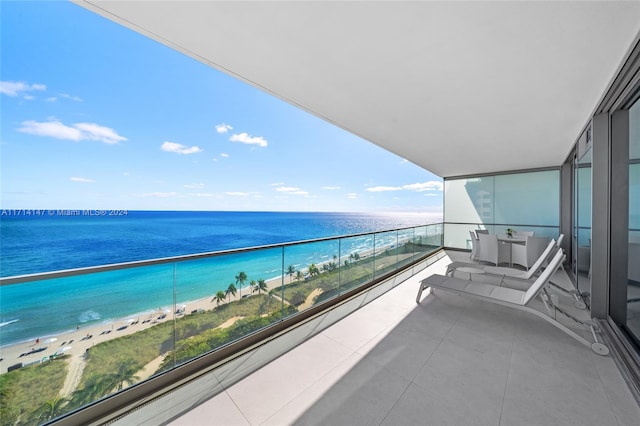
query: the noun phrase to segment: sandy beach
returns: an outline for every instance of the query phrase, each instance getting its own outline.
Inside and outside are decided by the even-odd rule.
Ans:
[[[80,326],[74,330],[50,336],[44,336],[31,341],[0,347],[0,374],[4,374],[11,368],[21,363],[22,367],[48,360],[52,354],[68,354],[69,372],[60,393],[64,397],[74,392],[80,382],[85,363],[84,356],[86,351],[97,344],[120,337],[133,334],[158,324],[200,311],[212,310],[218,306],[213,295],[196,300],[178,303],[174,306],[163,306],[154,310],[92,325]],[[266,280],[267,290],[297,282],[294,276],[285,275]],[[164,354],[149,363],[138,373],[138,377],[143,380],[153,375],[162,362]],[[241,299],[249,294],[254,294],[247,283],[236,295],[224,300],[220,305]],[[323,292],[319,289],[315,289],[298,308],[302,310],[312,306],[316,298]],[[222,328],[230,327],[242,317],[232,317],[218,327]],[[364,259],[372,254],[372,250],[360,252],[360,258]],[[331,259],[324,262],[319,262],[315,265],[320,268]],[[278,294],[274,294],[275,298],[280,298]]]
[[[39,362],[56,353],[71,355],[68,359],[70,370],[61,394],[70,394],[76,387],[80,380],[84,364],[83,355],[88,349],[97,344],[123,336],[129,335],[148,328],[160,323],[172,320],[199,310],[210,310],[216,308],[217,304],[212,295],[201,299],[180,303],[176,307],[172,306],[161,307],[150,313],[136,314],[114,320],[108,323],[80,326],[75,330],[58,334],[54,336],[46,336],[33,341],[4,346],[0,348],[0,374],[6,373],[8,368],[17,364],[27,365]],[[280,286],[282,282],[281,276],[265,281],[269,289]],[[233,317],[219,327],[225,328],[230,326],[241,317]],[[240,290],[236,295],[220,303],[220,305],[234,301],[240,300]],[[242,286],[242,295],[252,294],[249,286]],[[146,365],[145,378],[153,374],[150,367]],[[284,283],[289,284],[293,281],[290,276],[285,276]]]
[[[82,357],[86,350],[99,343],[138,332],[159,323],[169,321],[198,310],[211,310],[217,306],[213,295],[201,299],[179,303],[175,306],[168,306],[160,307],[152,312],[148,311],[144,313],[130,315],[104,323],[81,326],[75,330],[58,334],[53,336],[45,336],[38,338],[38,343],[34,340],[0,347],[0,374],[6,373],[8,368],[20,363],[24,366],[41,361],[56,353],[63,353],[70,356],[70,363],[71,367],[70,376],[76,376],[79,381],[82,369],[77,366],[84,364]],[[295,277],[287,275],[272,278],[266,281],[268,291],[279,286],[283,283],[287,285],[296,282]],[[304,309],[310,307],[322,291],[314,291],[299,308]],[[248,283],[236,295],[231,297],[231,301],[240,300],[241,296],[252,294]],[[364,259],[372,254],[372,250],[360,251],[360,258]],[[315,264],[320,268],[331,260]],[[230,299],[225,299],[221,304],[228,303]],[[223,324],[226,328],[232,324]],[[76,325],[70,324],[70,328]]]

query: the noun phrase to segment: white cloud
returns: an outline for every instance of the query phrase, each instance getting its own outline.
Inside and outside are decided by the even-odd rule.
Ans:
[[[348,195],[347,193],[347,198],[350,199],[357,199],[357,194],[355,193],[349,193]]]
[[[168,152],[172,152],[180,154],[192,154],[202,152],[202,149],[197,146],[188,147],[184,145],[172,142],[166,141],[161,145],[161,150]]]
[[[427,181],[429,182],[417,183],[403,186],[403,189],[409,190],[413,190],[418,192],[427,191],[443,191],[443,183],[438,181]]]
[[[61,93],[59,96],[63,98],[69,99],[77,102],[81,102],[83,101],[80,97],[76,96],[73,96],[65,93]]]
[[[96,123],[78,123],[73,125],[83,132],[83,139],[96,140],[101,141],[107,144],[115,144],[128,139],[117,134],[113,129],[95,124]]]
[[[404,190],[420,192],[427,191],[443,191],[443,186],[442,182],[436,181],[429,181],[427,182],[410,184],[401,186],[378,186],[365,189],[370,192],[375,192],[398,191]]]
[[[175,197],[179,195],[177,192],[154,192],[152,193],[145,193],[138,195],[141,197],[147,197],[164,198]]]
[[[21,122],[22,126],[16,130],[20,132],[26,133],[39,136],[46,136],[53,137],[58,139],[78,141],[82,140],[82,133],[79,129],[65,125],[58,121],[39,122],[31,120]]]
[[[338,190],[342,188],[338,186],[325,186],[320,189],[329,190]]]
[[[190,184],[185,184],[184,187],[190,189],[199,189],[204,187],[205,185],[202,183],[194,183]]]
[[[225,133],[229,132],[228,131],[233,129],[233,127],[227,124],[223,123],[222,123],[215,126],[216,131],[221,134]]]
[[[243,192],[225,192],[225,195],[234,196],[249,196],[250,194],[251,193]]]
[[[399,187],[381,186],[377,186],[375,187],[367,188],[366,190],[370,192],[377,192],[396,191],[404,189],[401,187]]]
[[[190,193],[189,195],[197,197],[211,197],[215,196],[215,194],[207,193]]]
[[[55,102],[57,101],[57,97],[53,96],[54,97],[49,97],[45,99],[48,102]]]
[[[113,129],[93,123],[78,123],[68,126],[57,120],[53,120],[46,122],[39,122],[32,120],[21,122],[22,127],[16,129],[20,132],[41,136],[53,137],[58,139],[78,141],[87,140],[95,140],[103,142],[107,144],[115,144],[128,139],[119,135]]]
[[[238,134],[233,134],[229,140],[233,142],[238,142],[246,144],[252,144],[257,145],[261,147],[266,147],[269,143],[262,137],[254,137],[245,132]]]
[[[283,187],[276,188],[276,191],[281,192],[288,194],[295,195],[308,195],[308,192],[304,191],[299,188],[295,187]]]
[[[230,156],[229,154],[225,153],[221,153],[220,156],[224,158],[229,158]]]
[[[5,81],[0,81],[0,93],[13,97],[16,97],[26,93],[25,92],[37,91],[41,91],[46,90],[46,86],[41,84],[28,84],[23,82]],[[31,100],[34,97],[30,97]]]
[[[71,177],[70,180],[74,182],[87,183],[94,183],[95,181],[95,180],[87,178],[79,177]]]
[[[279,186],[284,185],[284,182],[274,182],[276,183],[272,183],[269,185],[274,186]]]

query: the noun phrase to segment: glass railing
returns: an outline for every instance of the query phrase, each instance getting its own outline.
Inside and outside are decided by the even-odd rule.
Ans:
[[[2,425],[40,424],[156,377],[255,334],[287,319],[293,319],[321,304],[329,306],[332,301],[374,281],[394,274],[442,247],[443,225],[435,224],[418,227],[277,245],[144,261],[24,276],[0,278],[2,321],[1,328],[0,420]]]

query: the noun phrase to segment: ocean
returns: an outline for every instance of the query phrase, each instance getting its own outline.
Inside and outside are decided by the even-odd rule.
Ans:
[[[430,222],[428,216],[415,214],[309,213],[305,212],[201,212],[66,210],[2,210],[0,216],[0,276],[5,277],[109,264],[258,246],[379,231],[426,224]],[[226,288],[240,271],[246,272],[249,280],[271,279],[282,275],[282,249],[271,249],[216,258],[159,265],[23,284],[0,286],[0,346],[54,335],[88,323],[110,323],[116,319],[156,311],[162,307],[210,296]],[[285,266],[294,265],[297,269],[331,259],[338,251],[337,241],[291,246],[285,251]],[[371,236],[345,240],[340,248],[342,254],[371,248]]]

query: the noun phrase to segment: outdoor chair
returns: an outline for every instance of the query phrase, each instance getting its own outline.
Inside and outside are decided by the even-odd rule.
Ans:
[[[595,331],[597,324],[591,320],[581,321],[559,308],[554,302],[547,288],[548,282],[551,277],[559,268],[564,258],[563,250],[558,250],[548,267],[544,270],[531,286],[525,291],[442,275],[434,274],[421,281],[416,301],[419,305],[423,291],[430,287],[431,291],[438,290],[445,291],[528,312],[542,318],[579,342],[589,347],[596,353],[604,356],[609,353],[609,349],[598,341]],[[582,325],[589,327],[594,339],[593,344],[557,320],[555,315],[558,311]],[[528,305],[539,295],[547,313],[540,311]]]
[[[511,249],[512,251],[512,264],[517,264],[523,266],[528,270],[536,261],[544,250],[548,242],[548,237],[541,237],[527,236],[526,241],[524,245],[517,244],[513,244]]]
[[[499,244],[495,234],[485,234],[482,233],[478,234],[479,244],[481,248],[478,259],[479,261],[493,263],[496,267],[501,263],[509,261],[509,255],[507,251],[508,250],[503,244]]]
[[[470,255],[471,259],[476,260],[478,259],[479,250],[480,248],[478,238],[474,230],[469,231],[469,232],[471,240],[471,251]]]
[[[513,231],[513,234],[522,237],[526,237],[530,236],[533,237],[535,233],[534,231]]]

